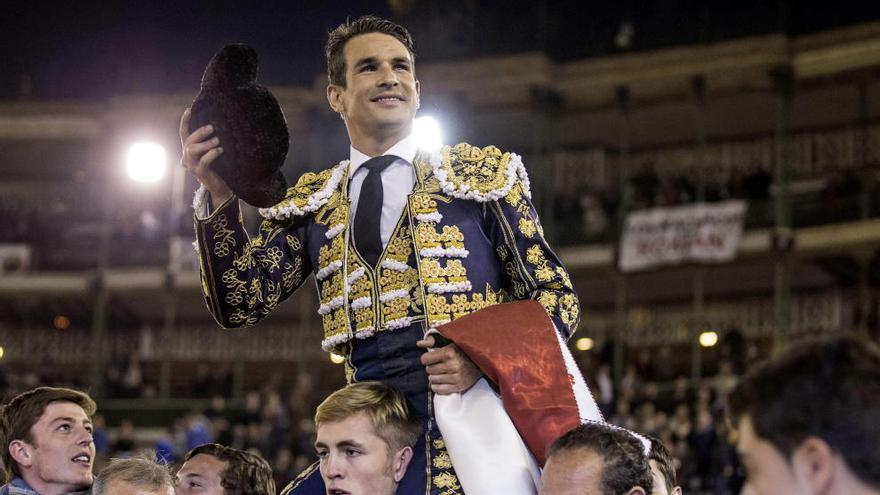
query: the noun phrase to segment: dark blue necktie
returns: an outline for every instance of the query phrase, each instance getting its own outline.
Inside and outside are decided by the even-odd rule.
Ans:
[[[380,234],[380,226],[383,203],[383,190],[381,174],[385,168],[400,157],[392,155],[385,155],[371,158],[362,165],[368,172],[361,187],[354,226],[354,236],[355,244],[360,254],[371,266],[375,265],[383,250]]]

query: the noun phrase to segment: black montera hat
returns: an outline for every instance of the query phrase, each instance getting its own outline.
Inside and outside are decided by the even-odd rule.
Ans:
[[[229,44],[215,54],[207,65],[201,81],[201,89],[191,108],[190,133],[204,125],[211,124],[224,152],[211,164],[212,168],[242,200],[256,207],[269,207],[284,199],[287,187],[285,178],[280,170],[289,148],[289,134],[285,117],[277,100],[265,87],[256,84],[258,58],[255,49],[243,44]]]

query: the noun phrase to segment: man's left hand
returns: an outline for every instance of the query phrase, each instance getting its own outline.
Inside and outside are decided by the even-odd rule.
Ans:
[[[421,357],[421,362],[426,368],[432,392],[442,395],[446,395],[465,391],[475,384],[483,373],[454,343],[425,353]],[[417,346],[425,349],[434,347],[436,343],[433,336],[429,336],[417,342]]]

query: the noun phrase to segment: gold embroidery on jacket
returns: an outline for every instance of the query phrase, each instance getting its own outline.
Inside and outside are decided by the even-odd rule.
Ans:
[[[303,262],[301,256],[296,256],[293,260],[293,264],[289,263],[285,263],[282,274],[282,285],[285,290],[290,291],[302,283],[303,277],[303,269],[302,271]]]
[[[520,232],[522,232],[526,237],[530,238],[534,237],[537,232],[535,222],[530,219],[525,217],[521,217],[518,224]]]
[[[555,273],[553,269],[550,268],[546,257],[540,245],[535,244],[529,247],[526,252],[528,262],[536,266],[535,277],[542,282],[549,282],[553,281]]]
[[[556,294],[550,291],[541,291],[540,295],[538,296],[537,300],[547,311],[551,311],[555,308],[557,304],[558,298]]]
[[[364,297],[371,297],[372,295],[373,285],[369,276],[365,275],[353,282],[350,289],[349,296],[352,301]]]
[[[343,295],[343,275],[342,271],[337,271],[327,279],[319,283],[320,287],[321,301],[323,303],[329,303],[330,300],[336,297]]]
[[[416,238],[420,249],[437,247],[448,248],[454,247],[459,248],[464,248],[464,236],[457,225],[447,225],[442,227],[442,232],[438,232],[431,224],[425,223],[420,223],[416,230]]]
[[[386,250],[385,259],[388,259],[402,263],[407,263],[412,252],[412,240],[410,234],[410,228],[404,226],[399,229],[398,234],[390,239]]]
[[[505,201],[519,211],[521,211],[520,208],[526,203],[523,201],[521,188],[517,185],[514,185],[505,197]]]
[[[423,283],[428,284],[432,284],[467,281],[467,272],[460,259],[447,259],[445,268],[440,266],[440,260],[432,258],[428,258],[422,261],[422,269]]]
[[[246,291],[246,282],[238,278],[238,273],[234,268],[225,269],[221,279],[227,291],[225,298],[225,303],[233,305],[238,305],[242,303],[244,298],[244,294]]]
[[[450,149],[449,153],[445,153],[441,161],[441,166],[447,173],[447,180],[462,190],[474,190],[484,194],[503,189],[508,180],[507,171],[511,153],[502,153],[496,146],[488,146],[481,148],[464,143],[459,143]]]
[[[415,215],[424,214],[428,214],[437,212],[437,203],[427,195],[414,195],[412,201],[413,209],[412,213]]]
[[[522,299],[526,297],[527,291],[526,285],[522,282],[516,261],[512,260],[505,262],[504,268],[508,278],[511,282],[513,294],[516,299]]]
[[[355,310],[355,331],[363,330],[375,326],[374,323],[375,314],[372,305]]]
[[[441,439],[434,439],[431,444],[433,448],[429,455],[432,459],[431,465],[438,474],[431,476],[432,486],[441,490],[439,495],[462,495],[463,492],[457,477],[454,472],[448,453],[445,446],[445,442]]]
[[[405,224],[401,224],[389,242],[385,253],[384,260],[403,264],[407,267],[401,271],[400,269],[383,266],[378,270],[378,283],[380,295],[380,307],[383,323],[407,317],[409,309],[413,302],[412,296],[419,284],[419,276],[417,270],[409,265],[413,250],[412,229]],[[380,330],[388,329],[383,325]],[[381,300],[384,295],[386,301]]]
[[[234,237],[234,231],[228,227],[228,221],[225,214],[220,214],[212,221],[211,226],[215,231],[213,236],[214,242],[215,240],[214,251],[215,255],[222,257],[226,256],[230,253],[231,247],[236,246],[236,241]]]
[[[322,316],[322,323],[323,325],[325,338],[329,338],[339,334],[347,329],[348,317],[342,307]]]
[[[448,469],[452,467],[452,464],[449,456],[447,452],[441,452],[432,459],[432,463],[435,468],[442,469]]]
[[[573,289],[571,282],[570,277],[567,271],[561,266],[557,266],[555,270],[558,276],[562,281],[562,286],[568,289]]]
[[[329,245],[322,245],[319,250],[318,264],[319,270],[328,267],[332,262],[337,261],[341,262],[342,258],[344,242],[344,236],[341,235],[333,238]]]
[[[323,189],[334,171],[335,167],[323,170],[318,173],[310,172],[302,175],[294,186],[288,189],[287,196],[278,206],[283,206],[291,202],[301,210],[308,205],[309,200],[314,194]]]
[[[444,490],[440,495],[449,495],[460,492],[461,487],[456,476],[451,472],[445,471],[433,477],[432,481],[434,486]]]
[[[426,309],[430,320],[434,321],[453,320],[465,315],[486,307],[502,302],[500,295],[493,291],[487,284],[487,289],[485,295],[480,293],[443,295],[437,294],[426,294]]]
[[[384,303],[382,307],[382,313],[384,321],[389,321],[407,316],[407,310],[410,305],[410,296],[408,295],[405,297],[393,299]]]
[[[562,296],[559,300],[559,312],[560,318],[567,326],[571,327],[578,321],[579,315],[579,306],[576,298],[573,294],[569,293]]]

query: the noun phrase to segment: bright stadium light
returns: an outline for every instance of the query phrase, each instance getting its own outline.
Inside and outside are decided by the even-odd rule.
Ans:
[[[580,351],[586,351],[591,350],[594,346],[594,342],[592,338],[587,337],[583,338],[579,338],[576,342],[576,348]]]
[[[418,144],[419,148],[427,150],[437,150],[442,146],[443,140],[442,131],[437,121],[432,116],[419,117],[415,119],[413,125],[413,133]]]
[[[334,353],[330,353],[330,359],[332,363],[337,364],[341,364],[345,362],[345,357],[338,355]]]
[[[163,178],[167,167],[167,161],[166,152],[163,146],[155,143],[143,142],[133,144],[129,149],[126,162],[126,167],[129,177],[137,182],[152,183],[157,182]]]
[[[5,354],[5,350],[3,346],[0,346],[0,359],[1,361]]]
[[[702,347],[712,347],[716,345],[718,341],[718,334],[713,331],[708,331],[700,334],[699,338],[699,342]]]

